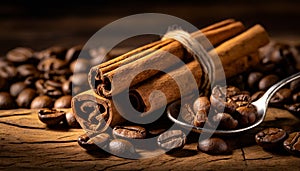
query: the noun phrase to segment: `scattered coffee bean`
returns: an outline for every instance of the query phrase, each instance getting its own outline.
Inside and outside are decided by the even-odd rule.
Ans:
[[[229,148],[227,144],[223,139],[214,137],[216,138],[209,138],[198,142],[198,144],[197,149],[202,152],[210,154],[215,154],[213,155],[220,154],[224,154],[229,152]]]
[[[117,138],[136,139],[142,139],[146,138],[146,129],[140,126],[115,126],[113,129],[113,135]]]
[[[15,107],[15,103],[12,97],[9,93],[5,92],[0,92],[0,109],[10,109]]]
[[[292,92],[296,92],[300,91],[300,79],[299,79],[292,81],[290,84],[290,88]]]
[[[97,151],[102,149],[93,142],[95,141],[90,141],[89,142],[90,138],[87,134],[82,134],[84,135],[80,135],[77,140],[78,144],[83,148],[88,151]]]
[[[0,65],[0,75],[1,77],[6,79],[9,80],[13,80],[17,75],[17,71],[16,67],[12,64],[8,62],[1,62]]]
[[[256,120],[258,115],[256,108],[256,107],[250,104],[246,106],[243,106],[239,107],[235,110],[237,111],[237,116],[238,122],[240,126],[245,127],[250,125],[254,123],[255,123]]]
[[[233,118],[230,114],[226,113],[218,113],[211,119],[213,119],[213,123],[218,123],[218,127],[217,128],[222,130],[235,129],[238,125],[238,121]]]
[[[62,86],[62,90],[65,95],[71,94],[72,93],[71,89],[72,91],[72,85],[71,81],[67,80],[68,81],[63,82]]]
[[[293,102],[298,103],[300,102],[300,92],[296,92],[298,93],[293,94]]]
[[[264,95],[265,91],[259,91],[255,93],[251,96],[251,101],[256,101],[257,100]]]
[[[16,62],[20,63],[21,62],[25,62],[30,58],[31,58],[33,54],[33,50],[28,48],[23,47],[19,47],[14,49],[13,49],[8,52],[7,55],[6,54],[8,60],[12,62]]]
[[[291,100],[292,93],[290,89],[284,88],[279,90],[275,93],[275,94],[270,100],[270,104],[271,104],[275,106],[279,106],[279,107],[284,105],[285,104],[290,102]]]
[[[295,116],[300,117],[300,103],[294,103],[296,104],[285,105],[285,108],[290,112],[295,115]]]
[[[20,93],[20,92],[26,88],[28,86],[23,82],[17,82],[13,84],[12,84],[10,88],[10,93],[13,97],[17,97]]]
[[[112,154],[123,157],[130,157],[136,154],[136,151],[134,146],[133,145],[133,144],[126,140],[122,139],[113,139],[109,144],[109,150]]]
[[[180,130],[169,130],[163,133],[157,138],[157,142],[160,148],[167,150],[168,152],[172,152],[183,148],[186,142],[186,135]]]
[[[66,112],[57,110],[55,109],[43,109],[38,111],[38,116],[40,121],[50,126],[53,125],[58,125],[65,120],[65,116]]]
[[[205,96],[201,96],[203,97],[199,97],[194,101],[193,105],[193,109],[196,114],[198,110],[205,110],[208,114],[208,112],[210,108],[210,103],[209,99]]]
[[[80,128],[80,126],[75,117],[75,115],[71,110],[65,113],[67,114],[65,115],[67,124],[70,126],[68,127],[75,128]]]
[[[35,66],[32,64],[24,64],[17,67],[18,76],[21,78],[26,78],[30,76],[38,77],[39,75],[39,73]]]
[[[259,132],[255,135],[255,139],[258,145],[259,145],[266,149],[278,150],[282,145],[283,141],[287,138],[287,133],[283,129],[275,128],[268,128]]]
[[[70,95],[67,95],[63,96],[57,99],[54,104],[54,108],[70,108],[71,106],[71,102],[72,96]]]
[[[208,120],[207,113],[205,110],[198,110],[194,118],[193,124],[195,125],[193,126],[199,127],[203,127],[204,125]]]
[[[237,104],[232,101],[233,100],[227,101],[227,97],[229,97],[233,95],[237,94],[237,91],[240,92],[234,88],[227,89],[226,87],[215,86],[212,91],[212,93],[210,97],[211,106],[217,110],[217,111],[221,112],[225,111],[223,112],[232,113],[236,111],[234,110],[238,107]]]
[[[263,75],[262,73],[258,72],[253,72],[249,74],[248,79],[248,84],[249,88],[254,89],[256,89],[257,85],[258,87],[258,82],[262,79]]]
[[[86,59],[80,58],[74,61],[70,64],[70,70],[74,73],[88,73],[90,69],[90,62]]]
[[[272,75],[268,75],[262,78],[259,82],[259,90],[266,90],[279,81],[279,77],[276,75],[270,74]]]
[[[83,47],[82,45],[79,45],[75,46],[69,49],[68,50],[65,57],[65,60],[69,63],[73,61],[78,58],[79,55]]]
[[[299,156],[300,154],[300,132],[294,132],[289,135],[288,139],[285,140],[283,144],[284,148],[289,152],[291,153]]]
[[[52,108],[53,106],[53,102],[52,98],[48,97],[50,96],[43,95],[41,96],[39,96],[35,97],[31,103],[31,107],[29,108],[33,109],[46,108]]]
[[[19,107],[29,108],[32,101],[36,96],[36,91],[34,89],[30,88],[26,88],[20,92],[16,100],[17,103]]]

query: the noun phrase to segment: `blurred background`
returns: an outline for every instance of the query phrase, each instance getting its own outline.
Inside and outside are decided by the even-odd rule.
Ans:
[[[257,0],[247,1],[229,0],[225,1],[221,0],[209,1],[170,0],[162,1],[154,0],[148,1],[134,0],[126,2],[125,1],[99,0],[81,1],[77,2],[57,0],[45,1],[41,1],[1,0],[0,5],[0,55],[4,55],[9,50],[18,46],[25,46],[30,47],[35,50],[41,50],[53,45],[59,45],[68,47],[79,44],[83,44],[98,30],[105,25],[117,19],[133,14],[150,12],[167,14],[176,16],[185,20],[200,28],[221,20],[229,18],[234,18],[242,21],[245,25],[249,27],[257,23],[262,24],[269,33],[272,38],[281,41],[299,42],[300,38],[300,1],[294,0],[267,0],[263,1]]]

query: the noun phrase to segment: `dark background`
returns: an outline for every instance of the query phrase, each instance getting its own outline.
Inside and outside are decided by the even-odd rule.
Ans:
[[[259,0],[245,1],[232,0],[226,1],[219,0],[215,1],[183,1],[176,0],[160,1],[152,0],[144,1],[140,0],[126,1],[118,1],[100,0],[82,1],[76,2],[59,0],[32,2],[34,1],[13,1],[5,0],[0,2],[0,55],[4,55],[8,50],[18,46],[27,46],[39,51],[53,45],[61,45],[67,47],[74,45],[85,43],[88,39],[92,35],[103,26],[117,19],[133,14],[150,12],[170,14],[188,21],[199,28],[227,18],[234,18],[243,22],[247,27],[257,23],[262,24],[273,39],[284,41],[286,40],[296,42],[300,40],[300,1],[292,0],[269,0],[261,1]]]

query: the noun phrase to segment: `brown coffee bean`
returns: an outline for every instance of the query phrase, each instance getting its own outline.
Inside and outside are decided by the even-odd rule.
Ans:
[[[286,103],[290,102],[292,97],[291,98],[292,93],[290,89],[284,88],[279,90],[275,93],[275,94],[270,100],[270,104],[271,104],[275,106],[282,106]]]
[[[88,143],[88,141],[90,138],[86,133],[84,134],[79,136],[77,140],[77,143],[83,148],[88,151],[96,151],[101,149],[95,144],[94,143],[93,141],[89,141]]]
[[[238,125],[238,121],[233,118],[230,114],[226,113],[217,113],[214,117],[213,115],[212,121],[213,119],[213,123],[218,123],[218,127],[217,128],[222,130],[235,129]]]
[[[73,92],[71,91],[72,89],[72,85],[71,81],[67,80],[68,81],[63,82],[62,86],[62,90],[65,95],[69,95]]]
[[[90,64],[89,60],[81,58],[78,59],[74,61],[70,64],[70,70],[74,73],[88,73],[88,72],[90,69]]]
[[[64,61],[60,59],[55,58],[51,57],[53,58],[47,58],[41,61],[40,62],[37,67],[38,67],[38,70],[45,72],[47,72],[53,74],[64,74],[63,71],[67,69],[67,63]]]
[[[71,106],[71,102],[72,96],[70,95],[67,95],[63,96],[57,99],[54,104],[54,108],[70,108]]]
[[[258,115],[256,107],[250,104],[246,106],[243,106],[239,107],[236,109],[237,113],[237,119],[240,126],[245,127],[250,125],[254,123],[255,123],[256,120]]]
[[[136,153],[135,146],[134,148],[133,144],[126,140],[122,139],[113,139],[109,144],[109,150],[112,154],[123,157],[130,157],[135,155]]]
[[[8,92],[0,92],[0,109],[12,109],[16,107],[16,105],[13,98],[12,97]]]
[[[140,126],[115,126],[113,129],[113,135],[117,138],[136,139],[142,139],[146,138],[146,129]]]
[[[6,54],[8,60],[12,62],[18,62],[18,63],[27,61],[28,59],[32,57],[33,53],[33,50],[28,48],[23,47],[20,47],[13,49],[8,52],[7,55]]]
[[[38,77],[39,75],[39,73],[35,66],[31,64],[24,64],[17,67],[18,76],[21,78],[26,78],[30,76]]]
[[[70,77],[70,80],[74,86],[79,86],[88,85],[88,77],[87,73],[77,73],[73,75]]]
[[[65,115],[67,124],[70,126],[68,127],[75,128],[80,128],[80,126],[75,117],[75,115],[71,110],[65,113],[67,114]]]
[[[48,58],[52,56],[55,56],[56,58],[63,59],[66,53],[66,51],[67,49],[63,47],[57,46],[54,46],[50,47],[42,51],[34,53],[34,57],[40,60],[42,60],[46,58]]]
[[[169,152],[173,152],[177,150],[179,150],[183,148],[186,142],[186,135],[180,130],[169,130],[163,133],[157,138],[157,142],[160,148],[167,150]]]
[[[264,95],[265,91],[259,91],[255,93],[251,96],[251,101],[256,101],[257,100]]]
[[[300,132],[294,132],[289,135],[288,139],[285,140],[283,144],[284,148],[289,152],[291,153],[299,156],[300,154]]]
[[[43,109],[38,111],[38,117],[40,121],[50,126],[54,125],[58,125],[64,121],[65,121],[65,116],[66,112],[57,110],[55,109]]]
[[[17,75],[17,70],[15,66],[11,63],[4,61],[6,62],[1,62],[0,65],[0,75],[1,77],[6,79],[9,80],[13,80]]]
[[[259,132],[255,135],[255,140],[257,143],[257,144],[266,149],[270,149],[277,150],[281,147],[283,142],[287,137],[287,133],[283,129],[275,128],[268,128]]]
[[[198,110],[205,110],[208,114],[210,107],[210,102],[208,98],[209,97],[203,96],[201,97],[199,97],[194,101],[193,106],[193,110],[196,114]]]
[[[101,133],[99,134],[93,135],[89,135],[89,136],[86,134],[80,135],[77,140],[78,144],[83,148],[88,151],[95,152],[95,151],[99,151],[103,152],[105,151],[102,151],[105,147],[106,149],[109,142],[110,138],[109,134],[105,133]]]
[[[43,95],[41,96],[39,96],[35,97],[31,103],[31,107],[29,108],[33,109],[46,108],[52,108],[53,106],[53,102],[52,98],[48,97],[50,96]]]
[[[242,92],[238,92],[240,93],[235,95],[227,99],[227,101],[232,101],[238,106],[244,106],[248,104],[249,104],[249,103],[251,100],[250,93],[247,91],[240,91]]]
[[[296,92],[298,93],[293,94],[293,100],[295,103],[299,103],[300,101],[300,92]]]
[[[290,88],[292,92],[299,92],[300,90],[300,79],[299,79],[292,81],[290,84]]]
[[[266,90],[279,81],[279,77],[276,75],[270,74],[272,75],[268,75],[262,78],[259,82],[259,90]]]
[[[83,47],[82,45],[79,45],[75,46],[69,49],[68,50],[66,54],[65,59],[68,63],[70,63],[78,58],[79,55]]]
[[[13,84],[12,84],[10,88],[10,93],[13,97],[17,97],[21,91],[25,89],[27,86],[24,82],[17,82]]]
[[[293,114],[298,117],[300,117],[300,103],[293,103],[295,104],[285,105],[284,105],[287,110]]]
[[[208,120],[207,113],[205,110],[198,110],[194,118],[193,122],[194,126],[199,127],[203,127],[204,125],[207,121]]]
[[[36,91],[34,89],[30,88],[25,88],[25,89],[21,91],[17,97],[16,101],[19,107],[30,108],[30,105],[32,101],[36,96]]]
[[[229,152],[229,148],[227,144],[223,139],[214,137],[216,138],[209,138],[198,142],[198,144],[197,149],[202,152],[210,154],[215,154],[213,155],[220,154],[224,154]]]
[[[258,85],[258,82],[262,79],[263,75],[262,73],[258,72],[253,72],[249,74],[248,79],[248,84],[249,88],[254,89],[256,89]]]

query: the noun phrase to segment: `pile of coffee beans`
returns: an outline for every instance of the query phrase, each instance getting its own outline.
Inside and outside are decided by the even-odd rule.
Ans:
[[[255,139],[258,145],[262,147],[267,150],[275,151],[279,151],[282,149],[284,149],[290,153],[299,156],[300,154],[300,132],[295,132],[288,134],[285,130],[277,128],[268,128],[259,132],[255,135]]]
[[[118,55],[112,51],[105,56],[106,52],[105,48],[96,48],[88,50],[82,50],[83,46],[78,45],[68,49],[60,46],[55,46],[39,51],[35,51],[29,48],[23,47],[18,47],[7,52],[6,56],[0,58],[0,109],[27,108],[37,109],[40,108],[70,108],[71,96],[89,89],[87,78],[87,75],[91,66],[96,65],[111,58],[116,57],[109,54]],[[124,53],[124,51],[116,50],[120,53]],[[80,53],[80,59],[78,57]]]

